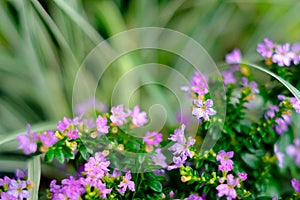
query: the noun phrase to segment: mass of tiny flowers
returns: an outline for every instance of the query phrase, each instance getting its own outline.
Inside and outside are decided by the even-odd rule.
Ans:
[[[27,170],[23,170],[17,169],[15,173],[15,177],[4,176],[3,178],[0,178],[0,199],[3,200],[21,200],[26,199],[30,197],[30,191],[34,184],[28,180],[27,179]]]
[[[219,118],[217,106],[221,105],[210,95],[210,85],[216,77],[209,77],[196,70],[188,84],[180,89],[190,98],[191,106],[186,108],[199,126],[195,136],[190,133],[189,120],[178,120],[177,126],[165,127],[161,130],[145,130],[149,121],[147,113],[138,105],[128,108],[121,104],[108,107],[97,101],[89,99],[76,107],[76,117],[63,117],[52,130],[36,132],[27,124],[27,133],[20,134],[17,138],[19,145],[24,154],[31,156],[42,154],[45,162],[57,166],[61,169],[73,169],[62,177],[48,181],[48,188],[40,188],[40,195],[48,199],[60,200],[137,199],[173,199],[196,200],[268,199],[272,200],[279,199],[283,200],[300,199],[300,144],[299,123],[294,121],[300,117],[300,102],[285,86],[281,85],[273,78],[267,81],[257,81],[255,72],[247,65],[242,63],[244,59],[241,50],[236,48],[224,57],[228,67],[221,72],[226,95],[225,103],[226,115],[224,119]],[[267,38],[257,46],[257,53],[261,55],[260,64],[299,88],[300,82],[296,72],[300,72],[300,44],[278,44]],[[29,197],[30,182],[25,182],[18,178],[13,183],[6,175],[0,182],[1,199],[25,199]],[[223,124],[220,135],[212,148],[205,150],[201,148],[207,135],[213,138],[216,133],[208,131],[220,120]],[[139,154],[139,157],[131,157],[132,154]],[[145,165],[147,170],[140,171]]]

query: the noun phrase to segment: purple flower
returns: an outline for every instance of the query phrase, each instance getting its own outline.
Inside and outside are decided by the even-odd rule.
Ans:
[[[0,177],[0,186],[7,185],[10,183],[11,179],[9,177],[5,176],[4,179],[1,179]]]
[[[116,178],[121,176],[121,172],[116,168],[115,167],[111,176]]]
[[[5,192],[1,192],[3,193],[0,193],[0,199],[3,200],[16,200],[16,196],[15,198],[14,196],[9,194]]]
[[[295,43],[294,45],[293,43],[292,50],[292,58],[295,65],[299,64],[300,62],[300,43]]]
[[[223,80],[225,85],[231,84],[236,82],[236,78],[234,77],[233,72],[229,70],[230,71],[226,71],[222,72]]]
[[[27,177],[27,169],[23,170],[17,169],[15,174],[17,179],[23,179],[23,178]]]
[[[27,185],[26,182],[27,181],[22,181],[18,182],[15,180],[11,180],[11,181],[8,187],[8,191],[7,193],[21,200],[25,198],[29,198],[30,194],[29,191],[25,190]]]
[[[176,142],[175,144],[168,148],[169,150],[174,151],[173,154],[174,155],[178,155],[192,158],[193,156],[192,152],[189,149],[190,146],[194,145],[195,141],[193,138],[189,138],[188,141],[186,139],[184,135],[185,126],[186,125],[182,124],[180,129],[175,129],[174,134],[171,135],[169,139],[170,140]]]
[[[67,133],[66,135],[68,136],[70,140],[74,140],[78,138],[79,136],[79,134],[77,128],[73,129],[70,129]]]
[[[293,187],[295,192],[298,193],[300,193],[300,184],[298,180],[294,179],[291,180],[292,187]]]
[[[74,177],[71,176],[67,179],[63,179],[61,182],[63,186],[64,195],[65,193],[66,195],[66,196],[74,198],[77,197],[77,199],[81,195],[85,193],[85,189],[81,184],[80,180],[75,180]]]
[[[274,128],[276,133],[280,135],[284,133],[288,130],[289,126],[291,123],[291,116],[287,115],[282,115],[282,118],[277,118],[275,121],[277,125]]]
[[[300,114],[300,102],[297,98],[293,97],[290,97],[290,102],[292,103],[293,107],[294,108],[296,112]]]
[[[272,200],[278,200],[278,196],[276,195],[272,197]]]
[[[202,117],[207,121],[209,120],[209,116],[215,115],[216,113],[216,111],[212,108],[213,106],[213,101],[210,99],[209,99],[204,102],[202,100],[198,100],[194,102],[196,107],[192,109],[192,115],[193,115],[198,119],[202,118]]]
[[[96,180],[101,178],[104,177],[107,172],[109,172],[109,170],[108,168],[110,164],[110,162],[106,160],[105,156],[100,152],[95,153],[95,157],[90,157],[87,163],[85,164],[84,169],[84,170],[86,173],[87,178],[91,179],[92,180]]]
[[[274,48],[274,43],[267,38],[264,39],[264,44],[258,44],[257,48],[257,52],[261,54],[264,58],[271,58],[273,54]]]
[[[266,115],[264,115],[266,120],[269,118],[270,119],[274,118],[277,111],[278,112],[279,111],[279,107],[275,105],[271,105],[269,109],[265,114]]]
[[[300,138],[296,138],[295,137],[294,142],[293,144],[288,146],[286,149],[287,154],[294,157],[295,161],[297,165],[300,165]]]
[[[128,114],[124,112],[123,106],[122,104],[115,107],[112,107],[111,110],[112,115],[110,117],[111,121],[117,125],[120,126],[122,126],[126,120],[126,118],[128,115]]]
[[[23,150],[23,152],[27,155],[32,154],[30,153],[35,153],[37,149],[38,134],[35,132],[31,132],[30,126],[28,123],[27,128],[27,134],[24,134],[18,135],[16,139],[19,143],[19,144],[18,148]]]
[[[40,140],[43,144],[44,146],[49,147],[54,145],[58,140],[58,138],[56,137],[54,132],[50,130],[46,131],[46,133],[40,135]]]
[[[238,177],[243,181],[245,181],[247,178],[247,174],[245,173],[238,172]]]
[[[152,160],[155,164],[155,165],[160,166],[164,168],[166,168],[167,167],[166,158],[161,152],[161,150],[159,147],[157,150],[156,148],[156,153],[153,155]]]
[[[237,196],[236,192],[234,188],[238,183],[238,178],[236,179],[235,180],[232,174],[228,174],[227,177],[227,184],[221,184],[216,187],[216,188],[218,191],[218,197],[223,197],[223,196],[227,197],[227,200],[231,200],[236,198]]]
[[[132,179],[130,171],[127,171],[122,181],[118,186],[119,189],[118,190],[119,193],[124,194],[126,192],[127,188],[131,191],[134,192],[135,190],[135,185],[133,181],[131,181],[131,177]]]
[[[144,138],[143,136],[143,141],[145,142],[147,146],[153,145],[158,146],[163,139],[162,136],[162,134],[157,132],[146,132],[146,134]]]
[[[97,131],[101,134],[99,135],[107,134],[109,131],[108,132],[109,126],[107,126],[107,122],[108,122],[107,118],[100,116],[98,116],[96,120],[96,127]]]
[[[284,160],[284,154],[281,152],[279,152],[278,147],[275,143],[274,146],[274,152],[276,157],[278,161],[278,164],[280,168],[283,168]]]
[[[183,199],[186,200],[202,200],[204,199],[196,194],[192,194],[188,197]]]
[[[173,165],[169,165],[167,168],[167,170],[171,170],[179,168],[184,164],[185,164],[186,160],[187,160],[187,156],[183,155],[179,156],[174,156],[173,158],[173,162],[174,164]]]
[[[77,105],[76,105],[75,109],[75,113],[77,116],[81,116],[85,114],[89,111],[91,111],[95,109],[101,112],[105,112],[107,111],[107,107],[103,104],[99,102],[96,98],[92,97],[94,98],[90,98],[81,103]]]
[[[1,200],[17,200],[15,196],[12,195],[5,192],[2,192],[0,196],[1,198]]]
[[[259,92],[258,86],[256,82],[252,81],[249,83],[247,78],[246,77],[242,77],[242,80],[241,85],[244,87],[249,87],[251,90],[252,94],[258,94]]]
[[[64,117],[62,121],[59,121],[57,125],[57,129],[62,132],[63,132],[68,129],[69,125],[71,125],[73,122],[74,121],[66,117]]]
[[[204,78],[200,72],[196,71],[195,71],[193,76],[190,80],[190,86],[185,86],[181,87],[181,90],[186,91],[190,91],[190,90],[200,96],[208,93],[208,87]]]
[[[146,114],[146,112],[140,112],[140,110],[139,106],[135,106],[133,110],[129,112],[132,118],[132,122],[134,126],[138,127],[142,126],[148,122]]]
[[[233,161],[229,158],[232,158],[234,156],[234,152],[232,151],[226,152],[223,150],[221,150],[216,157],[216,160],[220,162],[221,164],[228,165],[232,165],[233,163]]]
[[[287,44],[281,45],[283,46],[279,45],[276,48],[276,53],[273,55],[272,60],[273,62],[278,64],[278,66],[290,66],[291,60],[293,56],[291,52],[290,51],[290,44],[286,43]]]
[[[227,54],[225,59],[226,61],[226,63],[231,64],[233,64],[240,63],[242,59],[242,55],[240,50],[236,48],[237,49],[235,49],[230,53]]]
[[[233,164],[234,164],[232,160],[229,158],[232,158],[234,154],[234,152],[233,151],[227,152],[226,152],[223,150],[221,150],[218,154],[216,158],[216,160],[220,162],[221,163],[218,167],[218,168],[220,171],[224,171],[227,172],[232,170],[233,168]]]

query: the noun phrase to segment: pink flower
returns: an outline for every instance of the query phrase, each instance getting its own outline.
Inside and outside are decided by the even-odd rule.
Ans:
[[[188,197],[183,199],[186,200],[202,200],[204,199],[196,194],[192,194]]]
[[[208,87],[204,78],[200,72],[196,71],[195,71],[194,75],[191,79],[190,82],[190,86],[183,86],[181,89],[184,91],[191,91],[199,95],[200,96],[208,93]]]
[[[238,172],[238,177],[243,181],[245,181],[247,178],[247,174],[245,173]]]
[[[40,135],[39,138],[40,136],[40,141],[42,142],[44,146],[49,147],[53,146],[58,140],[58,139],[55,135],[53,131],[49,130],[47,131],[46,132],[46,133]]]
[[[273,54],[274,48],[274,43],[267,38],[264,39],[264,44],[258,44],[257,48],[257,52],[261,54],[264,58],[271,58]]]
[[[146,112],[140,112],[140,110],[139,106],[135,106],[133,110],[131,111],[130,112],[131,118],[132,116],[132,121],[133,125],[137,126],[138,127],[142,126],[148,122],[148,121],[146,117]]]
[[[294,142],[293,144],[288,146],[286,149],[287,154],[294,157],[295,161],[297,165],[300,165],[300,138],[296,138],[295,137]]]
[[[274,146],[274,151],[275,155],[277,158],[279,167],[282,168],[283,168],[284,160],[284,154],[281,152],[279,152],[278,147],[275,143]]]
[[[99,135],[107,134],[109,131],[108,132],[109,126],[107,126],[107,120],[108,122],[107,118],[100,116],[98,116],[96,120],[96,128],[99,133],[101,134]]]
[[[223,80],[225,85],[231,84],[236,82],[236,78],[234,76],[232,71],[230,70],[222,72]]]
[[[123,106],[122,104],[115,107],[112,107],[111,110],[112,115],[110,116],[110,120],[114,123],[119,126],[121,126],[125,123],[126,119],[126,118],[128,115],[128,114],[124,112]]]
[[[67,133],[66,135],[68,136],[70,140],[74,140],[78,138],[79,136],[79,134],[77,128],[73,129],[70,129]]]
[[[71,125],[76,126],[79,124],[79,118],[77,117],[72,120],[72,119],[65,117],[64,117],[62,121],[59,121],[57,125],[57,129],[62,132],[63,132],[70,128],[69,126]]]
[[[235,180],[232,174],[228,174],[227,177],[227,184],[221,184],[216,187],[216,188],[218,191],[218,197],[222,197],[224,196],[229,200],[235,199],[237,196],[237,194],[234,188],[238,183],[238,178],[236,179]]]
[[[292,56],[294,64],[296,65],[300,63],[300,43],[295,43],[294,45],[293,43],[292,50]]]
[[[213,101],[210,99],[209,99],[204,102],[202,100],[198,100],[194,102],[196,107],[194,107],[192,111],[192,115],[193,115],[198,119],[203,118],[207,121],[209,120],[209,116],[215,115],[216,113],[216,111],[212,108],[213,106]]]
[[[229,171],[233,170],[233,164],[234,164],[232,160],[229,158],[232,158],[234,154],[234,152],[233,151],[227,152],[226,152],[223,150],[221,150],[215,159],[221,163],[218,167],[219,170],[222,171],[228,172]]]
[[[226,61],[226,63],[231,64],[235,64],[240,63],[242,59],[242,55],[240,50],[236,48],[237,49],[235,49],[230,53],[227,54],[225,59]]]
[[[273,62],[278,64],[278,66],[290,66],[291,61],[293,56],[291,52],[290,51],[290,44],[286,43],[287,44],[281,45],[283,46],[279,45],[276,48],[276,53],[273,55],[272,60]]]
[[[300,102],[297,98],[293,97],[290,97],[290,102],[292,103],[293,107],[294,108],[296,112],[300,114]]]
[[[162,134],[157,132],[146,132],[146,134],[144,138],[143,139],[143,140],[146,144],[148,146],[153,145],[158,146],[163,139],[162,138]]]
[[[300,184],[298,180],[294,179],[291,180],[292,187],[293,187],[295,192],[300,194]]]
[[[185,135],[184,137],[185,124],[182,124],[180,129],[175,129],[174,134],[171,135],[169,139],[170,140],[176,142],[175,144],[168,148],[169,150],[174,151],[173,154],[174,155],[178,155],[192,158],[193,154],[192,153],[189,149],[193,144],[194,146],[195,141],[193,138],[189,138],[187,142]]]
[[[249,83],[247,78],[246,77],[242,77],[242,80],[241,85],[244,87],[249,87],[251,90],[252,94],[258,94],[259,92],[258,86],[256,82],[252,81]]]
[[[233,165],[233,161],[229,158],[232,158],[234,156],[234,152],[232,151],[226,152],[223,150],[221,150],[218,154],[216,158],[217,161],[221,162],[221,164],[228,165]]]
[[[38,134],[35,132],[31,132],[30,126],[28,123],[27,128],[27,134],[24,134],[18,135],[16,139],[19,143],[19,144],[18,148],[23,150],[23,152],[27,155],[32,154],[30,153],[35,153],[37,149]]]
[[[18,199],[20,199],[29,198],[30,194],[28,190],[26,190],[26,185],[27,187],[26,181],[22,181],[18,182],[15,180],[11,180],[11,182],[9,184],[8,188],[8,192],[7,192],[8,194],[13,196]]]
[[[131,177],[132,179],[130,171],[127,171],[122,181],[118,186],[119,189],[118,190],[119,193],[124,194],[126,192],[127,188],[131,191],[134,192],[135,190],[135,185],[133,181],[131,181]]]

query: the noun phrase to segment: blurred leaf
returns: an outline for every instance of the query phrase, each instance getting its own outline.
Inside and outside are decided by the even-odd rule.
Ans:
[[[153,180],[149,180],[147,185],[154,191],[156,192],[160,192],[158,193],[162,192],[162,185],[158,180],[152,179]]]
[[[40,156],[36,156],[34,157],[28,161],[28,178],[33,184],[34,182],[34,186],[30,191],[30,196],[29,200],[36,200],[38,199],[38,195],[40,183],[41,173],[41,163]]]
[[[259,167],[258,163],[259,161],[257,157],[251,154],[247,153],[243,154],[242,153],[241,157],[244,162],[250,167],[253,169],[257,169]]]

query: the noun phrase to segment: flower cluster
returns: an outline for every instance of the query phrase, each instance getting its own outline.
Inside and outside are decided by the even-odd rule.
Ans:
[[[295,43],[291,45],[290,43],[286,43],[282,45],[276,44],[274,42],[267,38],[266,39],[265,37],[263,45],[262,43],[258,44],[257,48],[257,52],[261,54],[264,58],[268,60],[269,64],[271,62],[275,63],[279,66],[281,67],[285,66],[289,66],[293,63],[296,65],[298,65],[300,61],[300,43]]]
[[[50,130],[38,133],[31,130],[29,124],[27,134],[18,135],[19,147],[26,155],[44,153],[45,162],[50,162],[55,158],[66,166],[71,165],[71,169],[76,169],[74,174],[62,180],[52,180],[47,194],[49,199],[80,199],[84,200],[95,199],[183,199],[187,200],[222,199],[256,199],[265,195],[267,184],[278,181],[278,175],[283,174],[291,180],[292,187],[288,188],[282,199],[291,198],[295,199],[300,198],[300,185],[295,172],[299,171],[300,161],[300,139],[295,132],[297,125],[294,121],[296,114],[300,114],[300,102],[297,98],[289,96],[289,92],[284,88],[277,86],[279,90],[271,91],[270,83],[258,82],[254,81],[256,77],[248,65],[242,63],[243,58],[240,49],[235,49],[224,57],[230,67],[222,73],[226,94],[226,100],[223,105],[218,101],[214,102],[209,90],[208,83],[214,83],[216,77],[209,77],[196,71],[187,86],[181,88],[189,93],[191,107],[185,109],[196,118],[193,124],[181,121],[179,126],[172,123],[172,127],[164,127],[160,130],[147,130],[144,126],[148,123],[147,114],[137,105],[130,109],[126,109],[122,104],[114,106],[107,111],[105,106],[93,100],[88,100],[78,108],[78,116],[72,119],[65,117],[57,124],[56,130]],[[290,78],[295,85],[299,85],[299,81],[295,74],[299,69],[291,67],[287,69],[281,66],[299,65],[299,43],[293,44],[290,51],[290,44],[278,45],[266,38],[263,44],[259,44],[257,50],[263,56],[273,72]],[[0,189],[1,199],[18,199],[27,198],[30,183],[20,179],[13,181],[5,176],[0,182]],[[218,106],[226,106],[226,116],[223,120],[217,115],[219,111]],[[95,116],[87,119],[89,109],[98,109]],[[275,191],[269,199],[281,199]],[[222,127],[219,135],[215,128],[219,123]],[[194,133],[190,132],[195,124],[199,125]],[[211,148],[206,149],[208,143],[216,144]],[[130,157],[133,153],[137,158]]]
[[[45,152],[47,148],[54,145],[58,140],[58,138],[56,137],[54,132],[50,130],[43,133],[39,135],[35,132],[32,132],[29,123],[27,126],[27,134],[21,134],[17,136],[17,139],[19,143],[19,149],[22,149],[26,155],[28,155],[37,151],[38,145],[40,142],[40,150],[41,152]]]
[[[26,199],[30,197],[30,191],[29,191],[33,186],[33,182],[32,184],[29,180],[25,180],[27,179],[27,170],[23,171],[18,169],[17,171],[16,169],[16,178],[9,178],[8,176],[4,176],[4,178],[0,178],[0,194],[1,200],[21,200]]]
[[[135,185],[131,178],[131,174],[128,170],[123,177],[121,173],[116,170],[111,174],[109,168],[110,163],[103,154],[102,152],[97,152],[94,157],[90,157],[89,160],[85,163],[83,173],[82,171],[82,176],[75,178],[71,176],[61,181],[61,185],[57,185],[57,181],[52,179],[50,186],[48,197],[53,200],[68,199],[79,199],[84,196],[86,199],[101,198],[107,199],[109,195],[111,199],[117,195],[111,191],[113,190],[117,191],[119,194],[124,195],[127,190],[134,192],[135,190]],[[108,183],[112,187],[108,188]]]
[[[168,166],[168,169],[171,170],[177,168],[178,168],[183,164],[185,163],[188,157],[192,158],[193,157],[193,153],[190,150],[190,148],[193,144],[194,146],[195,140],[192,138],[188,138],[188,141],[186,138],[184,134],[185,129],[185,125],[183,123],[180,128],[176,129],[175,130],[173,135],[172,133],[169,139],[169,140],[175,142],[172,146],[168,148],[171,151],[173,151],[173,165]]]
[[[235,177],[231,174],[227,174],[228,172],[233,170],[233,166],[234,162],[229,158],[233,158],[234,154],[234,151],[226,152],[222,149],[218,154],[216,158],[216,160],[220,162],[220,164],[217,168],[223,173],[223,177],[219,179],[220,184],[216,188],[218,191],[218,195],[219,197],[226,196],[228,200],[229,199],[234,199],[238,196],[237,195],[235,188],[236,187],[240,188],[241,186],[241,181],[245,181],[247,178],[247,174],[245,173],[238,172],[238,178],[233,178]],[[224,182],[226,179],[227,183],[225,184]]]

